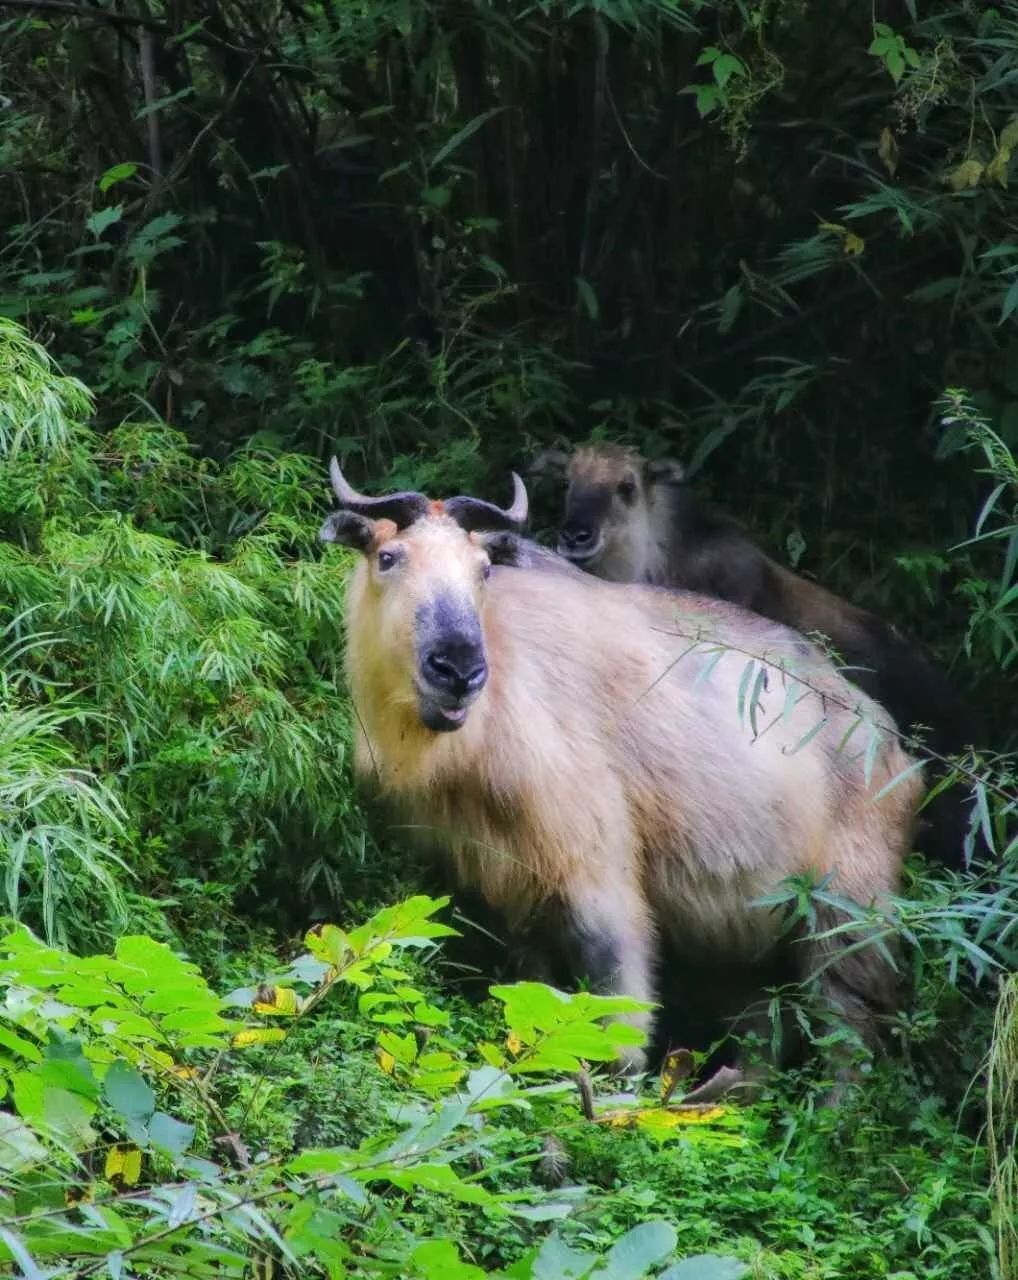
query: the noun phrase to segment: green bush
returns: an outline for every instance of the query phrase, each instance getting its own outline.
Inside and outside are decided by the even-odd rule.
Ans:
[[[310,555],[324,478],[311,460],[250,444],[220,466],[198,458],[181,435],[161,426],[129,423],[99,437],[84,424],[91,400],[79,382],[56,374],[42,350],[6,321],[0,328],[0,461],[0,600],[7,616],[0,727],[0,824],[7,852],[5,882],[8,910],[40,924],[49,938],[96,941],[123,927],[126,891],[158,897],[169,909],[186,910],[195,939],[204,927],[219,935],[219,917],[256,886],[284,897],[286,876],[298,878],[303,893],[330,904],[339,888],[344,866],[363,856],[366,837],[344,764],[349,714],[339,675],[343,561],[324,564]]]

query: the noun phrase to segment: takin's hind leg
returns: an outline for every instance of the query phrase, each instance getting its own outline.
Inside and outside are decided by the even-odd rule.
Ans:
[[[639,893],[624,884],[613,884],[605,888],[577,887],[568,894],[566,902],[566,939],[575,975],[588,980],[593,991],[603,995],[628,996],[641,1001],[654,1002],[653,970],[655,957],[654,928],[649,908]],[[622,1046],[615,1067],[624,1072],[640,1072],[646,1068],[646,1049],[641,1046]],[[619,1015],[616,1020],[637,1027],[649,1035],[653,1020],[652,1012],[643,1011]]]

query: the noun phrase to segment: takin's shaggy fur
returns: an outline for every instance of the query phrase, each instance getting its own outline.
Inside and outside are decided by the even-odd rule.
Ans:
[[[694,595],[608,584],[575,571],[526,566],[530,553],[505,534],[468,533],[453,517],[454,503],[400,505],[353,494],[335,467],[334,482],[345,510],[325,521],[322,538],[354,545],[364,554],[348,579],[345,666],[357,718],[356,768],[399,808],[404,822],[438,841],[451,859],[457,880],[521,928],[538,912],[558,911],[577,969],[605,991],[653,1000],[659,936],[668,933],[687,954],[753,960],[776,947],[780,923],[775,914],[749,905],[790,875],[833,876],[832,891],[866,906],[896,892],[922,784],[881,708],[850,690],[828,661],[797,634],[738,608]],[[796,947],[803,976],[821,967],[820,991],[868,1041],[874,1041],[873,1011],[893,1006],[894,975],[877,948],[841,949],[830,939]],[[738,650],[767,655],[766,677],[739,691],[747,660]],[[824,695],[862,705],[864,724]],[[486,548],[515,567],[491,566]],[[809,680],[809,690],[787,672],[794,669]],[[879,735],[879,749],[866,751],[871,734]]]

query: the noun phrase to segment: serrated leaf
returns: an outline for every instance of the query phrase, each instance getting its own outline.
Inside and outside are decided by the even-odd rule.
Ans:
[[[123,214],[123,205],[117,205],[94,211],[85,222],[86,230],[93,234],[97,239],[101,237],[104,231],[119,221]]]
[[[723,54],[713,61],[712,70],[715,80],[719,88],[723,90],[732,77],[746,74],[745,68],[738,58],[729,54]]]

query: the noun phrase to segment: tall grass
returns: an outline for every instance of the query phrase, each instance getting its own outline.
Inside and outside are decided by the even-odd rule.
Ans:
[[[1018,974],[1012,974],[1002,983],[990,1055],[990,1076],[988,1125],[1001,1280],[1018,1280]]]
[[[65,943],[97,942],[118,932],[124,920],[125,892],[155,894],[213,934],[223,926],[223,910],[258,884],[263,899],[299,897],[288,885],[309,874],[334,894],[341,891],[343,852],[362,854],[364,835],[343,765],[349,718],[338,670],[343,558],[324,564],[314,553],[315,507],[327,491],[319,466],[301,455],[248,447],[221,466],[198,458],[182,435],[159,424],[128,423],[99,437],[80,418],[91,406],[86,388],[60,374],[43,350],[12,323],[0,325],[0,613],[11,619],[0,639],[0,835],[5,909]]]

